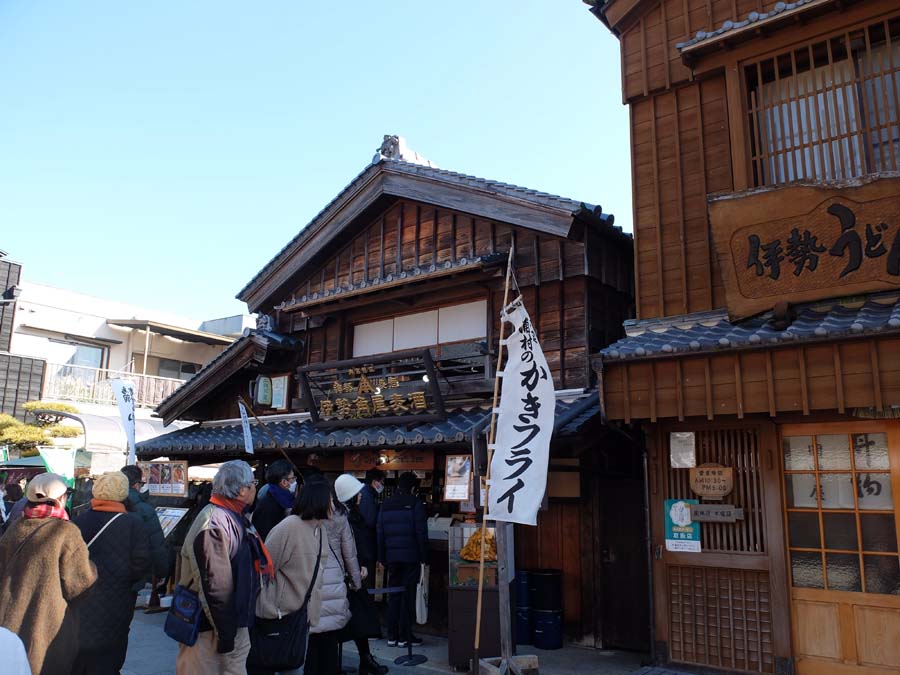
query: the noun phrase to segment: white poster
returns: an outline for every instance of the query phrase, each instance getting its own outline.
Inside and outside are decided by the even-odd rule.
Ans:
[[[242,401],[238,401],[238,404],[240,413],[244,439],[245,451],[248,454],[254,454],[252,435],[246,408]]]
[[[116,378],[111,380],[111,384],[115,395],[123,426],[125,430],[129,450],[128,454],[127,465],[133,465],[136,461],[135,438],[135,413],[134,384],[129,381]]]
[[[537,515],[546,489],[550,439],[552,435],[555,416],[555,396],[552,378],[532,324],[520,296],[508,306],[501,316],[502,320],[512,323],[513,331],[506,341],[508,356],[502,375],[502,383],[494,453],[491,464],[491,478],[488,497],[490,519],[536,526]]]

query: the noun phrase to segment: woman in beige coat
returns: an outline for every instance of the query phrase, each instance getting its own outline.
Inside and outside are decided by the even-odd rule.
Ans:
[[[291,514],[270,530],[265,543],[271,557],[275,575],[274,583],[263,584],[256,606],[256,616],[267,619],[274,619],[294,612],[301,609],[313,578],[318,560],[318,571],[307,609],[309,624],[315,626],[319,620],[321,604],[321,591],[329,550],[324,524],[331,512],[331,492],[326,483],[313,483],[303,487],[295,502]],[[257,672],[248,666],[248,673]]]

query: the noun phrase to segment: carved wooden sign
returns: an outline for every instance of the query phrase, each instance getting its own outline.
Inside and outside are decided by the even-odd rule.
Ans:
[[[695,522],[716,522],[731,523],[744,519],[743,509],[732,505],[720,504],[690,504],[690,509],[691,519]]]
[[[733,486],[733,469],[719,464],[705,464],[690,469],[689,480],[691,489],[695,494],[708,499],[718,500],[731,493]]]
[[[892,176],[841,185],[795,185],[710,198],[709,213],[714,242],[723,273],[729,314],[734,320],[769,310],[780,301],[800,302],[900,288],[900,177]]]

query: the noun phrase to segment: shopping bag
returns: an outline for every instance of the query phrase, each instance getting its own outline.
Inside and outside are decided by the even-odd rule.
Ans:
[[[417,585],[416,594],[416,620],[418,624],[426,624],[428,620],[428,595],[429,573],[429,567],[425,564],[421,564],[420,579]]]

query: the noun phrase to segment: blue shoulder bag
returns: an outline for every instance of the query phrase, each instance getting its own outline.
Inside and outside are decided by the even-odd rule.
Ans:
[[[185,586],[178,584],[175,589],[173,596],[172,603],[167,616],[164,628],[164,633],[176,641],[192,647],[198,639],[199,627],[203,610],[198,593]]]

